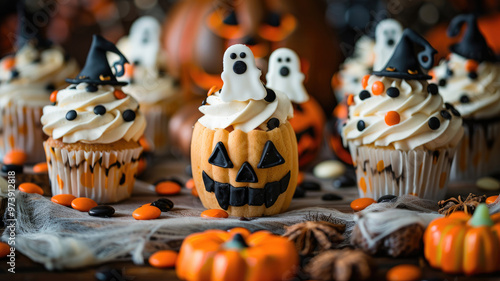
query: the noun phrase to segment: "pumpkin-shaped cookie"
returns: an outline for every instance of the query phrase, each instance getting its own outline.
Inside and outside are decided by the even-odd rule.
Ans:
[[[488,209],[485,204],[480,204],[476,209],[472,218],[463,212],[456,212],[447,217],[436,219],[429,225],[424,235],[425,256],[431,266],[438,268],[447,273],[453,274],[464,273],[468,275],[494,272],[500,270],[500,214],[495,214],[490,217]]]
[[[259,231],[252,234],[247,230],[242,228],[236,228],[229,231],[217,230],[208,230],[204,232],[191,234],[183,241],[176,264],[176,273],[179,278],[185,280],[204,280],[208,281],[217,280],[246,281],[269,281],[288,280],[293,276],[298,263],[298,255],[293,243],[286,238],[278,236],[266,231]]]

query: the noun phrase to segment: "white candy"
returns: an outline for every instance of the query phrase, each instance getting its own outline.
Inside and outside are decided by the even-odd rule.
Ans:
[[[160,42],[160,34],[161,28],[159,22],[154,17],[148,16],[143,16],[135,21],[131,27],[129,38],[129,53],[127,57],[130,63],[138,61],[140,65],[151,69],[157,66],[157,58],[159,54]]]
[[[291,101],[299,104],[307,101],[309,97],[303,83],[304,75],[300,70],[300,60],[298,55],[293,50],[286,48],[279,48],[272,53],[269,60],[269,69],[266,77],[267,83],[266,87],[277,90],[285,93]]]
[[[267,93],[265,88],[260,79],[261,71],[256,66],[255,59],[253,53],[247,46],[240,44],[230,46],[225,52],[223,59],[223,70],[221,77],[224,83],[220,94],[221,98],[224,102],[237,101],[246,101],[251,99],[256,100],[261,100],[265,98]]]
[[[345,173],[345,168],[344,164],[339,161],[335,160],[328,160],[320,163],[314,167],[313,172],[314,175],[319,178],[328,179],[339,177]]]
[[[476,185],[479,189],[486,190],[496,190],[500,189],[500,181],[497,180],[497,179],[490,177],[482,177],[476,181]]]
[[[374,49],[375,55],[375,60],[373,68],[374,71],[379,71],[383,69],[390,58],[401,37],[403,30],[401,24],[397,21],[393,19],[386,19],[378,22],[375,32],[375,41],[376,41]]]

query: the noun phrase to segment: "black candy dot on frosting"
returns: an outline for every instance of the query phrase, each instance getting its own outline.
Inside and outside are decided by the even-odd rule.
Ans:
[[[436,117],[431,117],[428,122],[429,127],[433,130],[437,130],[440,126],[440,122],[438,118]]]
[[[97,115],[104,115],[106,113],[106,109],[105,107],[101,105],[98,105],[94,107],[94,113]]]
[[[19,75],[19,71],[15,69],[11,70],[11,77],[13,78],[17,78]]]
[[[125,110],[122,115],[124,120],[127,122],[129,122],[134,120],[136,116],[135,112],[129,109],[127,110]]]
[[[73,90],[74,88],[75,90],[77,86],[75,85],[73,85],[68,88]]]
[[[267,95],[266,96],[264,99],[266,99],[264,100],[268,102],[272,102],[276,99],[276,95],[275,93],[272,89],[266,88]]]
[[[449,69],[448,68],[446,73],[448,77],[453,76],[454,73],[453,70]]]
[[[88,86],[87,84],[86,91],[89,92],[96,92],[98,89],[97,85],[93,84],[89,84]]]
[[[398,97],[400,94],[400,93],[399,89],[398,89],[394,87],[391,87],[387,89],[387,92],[386,92],[389,97],[394,98]]]
[[[230,56],[231,59],[236,59],[237,55],[235,53],[231,53]]]
[[[280,122],[279,119],[275,118],[271,118],[267,123],[267,126],[269,130],[273,130],[273,129],[278,127],[280,126]]]
[[[476,72],[469,72],[468,75],[469,78],[472,79],[476,79],[478,76]]]
[[[75,119],[76,119],[77,115],[77,112],[75,110],[71,110],[67,112],[66,116],[65,116],[67,120],[71,121]]]
[[[246,57],[246,53],[242,52],[241,51],[240,56],[241,58],[245,58]]]
[[[362,100],[364,100],[371,97],[370,93],[366,90],[364,90],[360,92],[359,97]]]
[[[429,84],[427,88],[428,93],[434,95],[438,94],[438,87],[437,85],[432,83],[433,84]]]
[[[443,79],[440,79],[438,83],[440,85],[438,86],[445,87],[447,83],[446,79],[442,78]]]
[[[440,114],[444,119],[448,119],[448,120],[452,118],[451,114],[447,111],[446,110],[442,110],[441,109]]]
[[[358,121],[357,125],[357,129],[360,131],[363,131],[364,130],[366,126],[364,121],[363,120],[359,120],[361,121]]]
[[[461,115],[455,108],[453,108],[449,110],[453,113],[452,114],[458,117],[462,116]]]
[[[447,109],[449,110],[454,107],[449,103],[445,102],[444,104],[446,108]]]
[[[464,94],[460,97],[460,102],[463,103],[469,103],[470,101],[470,97],[469,99],[468,95]]]

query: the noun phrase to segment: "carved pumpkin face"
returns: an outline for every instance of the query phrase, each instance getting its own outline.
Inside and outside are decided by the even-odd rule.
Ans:
[[[205,207],[223,209],[233,216],[243,216],[247,217],[278,214],[287,209],[293,196],[297,182],[298,168],[297,146],[291,125],[287,123],[269,131],[255,130],[245,133],[240,130],[232,130],[223,129],[211,130],[198,123],[194,127],[191,151],[191,161],[193,177],[200,199]]]

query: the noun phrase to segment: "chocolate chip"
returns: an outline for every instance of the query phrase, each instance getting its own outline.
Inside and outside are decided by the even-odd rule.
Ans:
[[[477,79],[478,76],[476,72],[469,72],[468,75],[469,78],[475,80],[473,79]]]
[[[366,125],[365,126],[365,122],[363,120],[359,120],[361,121],[358,121],[357,126],[358,131],[362,131],[364,130]]]
[[[366,90],[364,90],[360,92],[359,97],[362,100],[364,100],[371,97],[371,94]]]
[[[433,130],[437,130],[440,126],[440,122],[438,118],[436,117],[431,117],[428,122],[429,127]]]
[[[400,93],[399,89],[394,87],[389,87],[391,88],[388,88],[386,92],[389,97],[394,98],[398,97],[400,94]]]
[[[438,87],[437,85],[432,83],[428,85],[427,90],[429,94],[434,95],[438,94]],[[446,84],[446,80],[444,80],[445,85]],[[441,82],[440,80],[440,84],[441,86]]]
[[[448,119],[448,120],[452,118],[451,114],[447,111],[446,110],[442,110],[441,109],[440,114],[444,119]]]
[[[336,194],[332,193],[327,193],[323,195],[322,195],[321,199],[324,201],[334,201],[341,200],[344,198]]]
[[[321,185],[319,183],[312,181],[303,181],[300,185],[304,190],[313,191],[317,191],[321,190]]]
[[[444,87],[448,84],[447,83],[446,79],[442,78],[443,79],[440,79],[438,83],[439,83],[439,86]]]
[[[127,122],[133,121],[134,120],[136,116],[135,112],[129,109],[124,111],[122,117],[123,115],[123,119]]]
[[[385,195],[378,198],[377,202],[380,203],[395,201],[394,199],[397,199],[397,196],[393,195]]]
[[[469,103],[470,101],[470,97],[469,99],[468,95],[464,94],[460,97],[460,102],[463,103]]]
[[[269,130],[272,130],[279,127],[280,126],[280,122],[279,119],[272,117],[274,118],[272,118],[267,122],[267,126]]]
[[[77,118],[77,112],[75,110],[71,110],[67,112],[66,116],[65,116],[67,120],[71,121]]]
[[[89,210],[88,213],[90,216],[103,217],[110,217],[115,213],[115,209],[113,207],[105,205],[101,205],[103,206],[97,206]]]
[[[98,91],[98,87],[94,84],[89,84],[88,86],[87,84],[86,91],[89,92],[94,92]]]
[[[267,95],[266,96],[264,99],[266,99],[264,100],[268,102],[272,102],[276,99],[276,95],[275,93],[272,89],[266,88]]]
[[[94,113],[97,115],[104,115],[106,113],[106,109],[105,107],[101,105],[98,105],[94,107]]]
[[[237,55],[235,53],[231,53],[230,56],[231,59],[236,59]]]

